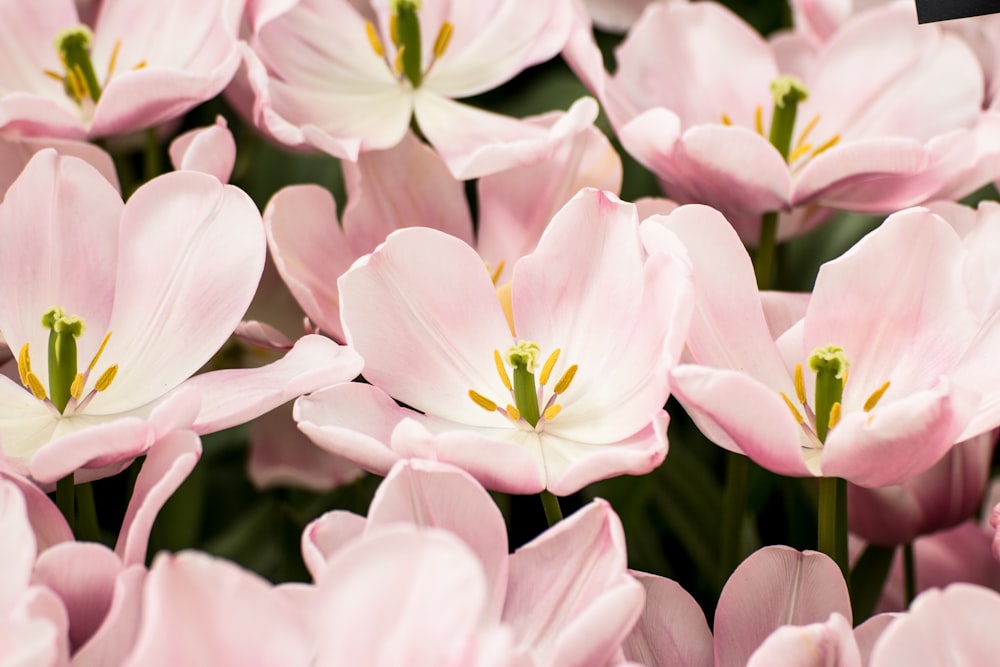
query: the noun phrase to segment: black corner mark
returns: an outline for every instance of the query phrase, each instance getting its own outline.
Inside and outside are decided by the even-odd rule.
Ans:
[[[1000,0],[915,0],[919,23],[925,23],[983,15],[994,13],[1000,13]]]

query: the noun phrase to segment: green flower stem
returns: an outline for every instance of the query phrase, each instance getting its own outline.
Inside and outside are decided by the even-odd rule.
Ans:
[[[70,473],[58,481],[56,487],[56,502],[59,509],[65,518],[72,532],[76,534],[75,490],[74,473]]]
[[[916,596],[916,572],[913,546],[912,542],[902,546],[903,556],[904,584],[905,602],[908,609]]]
[[[78,517],[77,527],[79,531],[76,536],[78,540],[101,542],[101,535],[98,523],[93,488],[91,482],[75,486],[76,496],[76,506]]]
[[[547,521],[550,527],[554,525],[563,519],[563,515],[559,503],[558,497],[546,490],[540,492],[540,496],[545,513]]]
[[[845,479],[830,477],[822,477],[819,481],[818,536],[818,550],[827,555],[836,562],[846,581],[849,585],[849,567],[847,529],[847,484]]]
[[[721,549],[718,564],[718,590],[722,589],[728,578],[742,560],[744,555],[742,548],[742,531],[745,507],[747,502],[750,464],[747,457],[730,451],[727,455],[727,464],[722,523]]]
[[[772,280],[776,242],[776,237],[778,221],[778,211],[766,212],[762,217],[759,241],[754,259],[754,267],[758,289],[762,291],[770,289]]]
[[[156,127],[150,127],[145,130],[145,139],[143,155],[143,167],[146,181],[150,180],[160,175],[163,171],[161,149],[157,132]]]

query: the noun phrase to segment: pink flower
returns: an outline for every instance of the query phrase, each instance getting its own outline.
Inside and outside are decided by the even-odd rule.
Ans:
[[[345,384],[317,393],[295,405],[299,427],[321,446],[354,460],[367,469],[385,473],[398,458],[436,458],[465,468],[488,487],[518,493],[534,493],[546,488],[559,495],[570,493],[593,481],[618,474],[649,472],[666,454],[666,372],[678,359],[691,306],[686,261],[677,249],[647,254],[641,250],[635,208],[606,193],[585,189],[556,214],[534,252],[518,261],[510,289],[510,309],[506,313],[482,259],[464,242],[431,229],[406,229],[395,232],[373,254],[361,260],[340,279],[342,317],[348,341],[366,360],[365,378],[373,384]],[[416,410],[400,408],[393,397]]]
[[[244,54],[255,99],[252,115],[256,125],[284,144],[321,150],[337,157],[356,160],[360,152],[391,148],[403,138],[413,118],[457,178],[472,178],[520,164],[530,164],[547,155],[556,141],[595,119],[598,108],[592,100],[579,101],[564,119],[551,128],[542,128],[451,101],[493,89],[530,65],[548,60],[560,51],[568,36],[571,15],[569,3],[559,0],[500,0],[476,6],[433,0],[382,0],[370,3],[322,0],[300,0],[296,2],[252,2],[247,17],[251,27],[250,46]]]
[[[7,31],[1,48],[6,65],[0,73],[0,129],[8,134],[78,139],[122,134],[166,122],[220,93],[233,76],[240,62],[235,36],[225,17],[223,0],[182,0],[152,5],[141,0],[103,0],[92,28],[82,24],[73,0],[55,0],[42,5],[6,0],[0,4],[0,19]]]
[[[51,482],[81,468],[103,469],[105,474],[139,454],[171,429],[193,427],[203,433],[241,423],[302,393],[355,376],[361,367],[357,356],[320,337],[304,337],[283,359],[263,368],[226,370],[189,377],[205,364],[231,334],[253,295],[263,264],[265,245],[258,210],[243,192],[196,171],[169,173],[142,186],[124,205],[114,188],[86,163],[45,150],[34,157],[0,206],[0,231],[6,239],[0,250],[0,282],[11,287],[0,294],[0,328],[17,356],[20,383],[0,376],[0,434],[4,455],[42,482]],[[59,354],[45,354],[51,342]]]
[[[671,372],[672,390],[704,433],[719,446],[746,454],[763,466],[781,474],[836,476],[867,487],[902,483],[929,468],[957,442],[994,428],[1000,420],[993,381],[982,361],[996,354],[998,318],[983,326],[971,307],[963,273],[966,254],[958,237],[947,223],[923,208],[896,213],[843,256],[822,266],[803,318],[774,340],[765,322],[750,262],[736,235],[718,212],[695,206],[681,208],[666,218],[652,218],[643,225],[648,247],[655,250],[661,225],[682,238],[693,260],[697,307],[687,344],[695,365],[680,366]],[[825,398],[816,398],[823,377]]]

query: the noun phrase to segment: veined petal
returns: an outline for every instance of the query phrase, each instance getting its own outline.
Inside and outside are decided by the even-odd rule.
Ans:
[[[7,612],[29,586],[37,552],[34,536],[29,523],[24,499],[16,485],[6,480],[0,480],[0,527],[10,541],[0,557],[4,575],[0,580],[0,610]]]
[[[791,667],[862,667],[860,652],[849,622],[841,614],[833,612],[827,621],[795,626],[787,625],[778,628],[766,638],[750,657],[746,667],[765,667],[779,663]]]
[[[645,665],[676,665],[682,667],[714,667],[713,639],[703,611],[691,595],[674,581],[656,575],[632,571],[632,576],[636,578],[646,591],[646,602],[643,614],[623,643],[623,650],[627,658]]]
[[[80,141],[45,138],[37,139],[27,138],[0,139],[0,192],[5,192],[21,173],[34,154],[45,148],[54,148],[62,155],[73,156],[84,160],[97,169],[114,187],[118,190],[118,179],[112,158],[106,151],[96,145]]]
[[[172,164],[176,170],[193,170],[211,174],[224,183],[229,182],[235,162],[236,154],[235,140],[223,116],[217,116],[215,124],[189,131],[179,136],[171,142],[169,152]]]

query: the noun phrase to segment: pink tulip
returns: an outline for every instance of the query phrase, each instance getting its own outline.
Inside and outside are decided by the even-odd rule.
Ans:
[[[678,248],[646,255],[640,245],[635,208],[600,190],[583,190],[555,215],[534,252],[517,262],[510,291],[510,309],[506,313],[482,259],[464,242],[428,228],[395,231],[379,249],[359,262],[339,280],[342,316],[349,343],[366,359],[365,378],[373,384],[340,384],[296,403],[298,426],[320,446],[350,458],[368,470],[384,473],[400,458],[433,458],[464,467],[489,488],[530,494],[546,489],[563,496],[593,481],[619,474],[649,472],[666,453],[666,373],[679,357],[690,309],[686,261]],[[392,397],[421,412],[397,406]]]
[[[224,118],[219,115],[214,125],[188,131],[174,139],[171,143],[169,150],[170,158],[175,170],[191,170],[211,174],[223,183],[228,183],[231,177],[236,157],[236,144]]]
[[[85,467],[91,477],[115,472],[172,429],[193,427],[201,434],[241,423],[302,393],[355,376],[361,367],[357,356],[320,337],[304,337],[283,359],[260,369],[225,370],[189,377],[206,363],[231,334],[250,301],[263,266],[265,243],[257,209],[246,194],[203,173],[170,172],[144,185],[124,205],[115,189],[88,164],[44,150],[35,156],[0,205],[0,225],[7,241],[0,252],[0,282],[21,287],[4,291],[0,301],[0,325],[11,348],[17,350],[20,382],[0,377],[0,438],[5,456],[45,484]],[[46,352],[52,339],[63,353],[50,359]]]
[[[82,24],[73,0],[59,0],[27,5],[17,0],[0,2],[0,20],[7,30],[2,49],[5,66],[0,74],[0,130],[16,135],[75,139],[119,135],[156,125],[178,117],[196,105],[217,95],[233,77],[240,62],[235,35],[223,10],[226,1],[181,0],[150,5],[142,0],[103,0],[92,27]]]
[[[254,100],[252,115],[255,123],[278,141],[292,146],[316,149],[354,161],[361,152],[391,148],[403,138],[413,118],[457,178],[472,178],[518,165],[534,163],[549,154],[557,142],[593,121],[598,110],[593,100],[581,100],[555,126],[540,127],[454,102],[452,98],[467,97],[495,88],[529,66],[549,59],[559,52],[567,38],[571,19],[570,4],[555,0],[495,0],[488,5],[467,5],[434,0],[399,0],[371,2],[301,0],[294,2],[251,2],[246,15],[252,31],[244,55]]]

